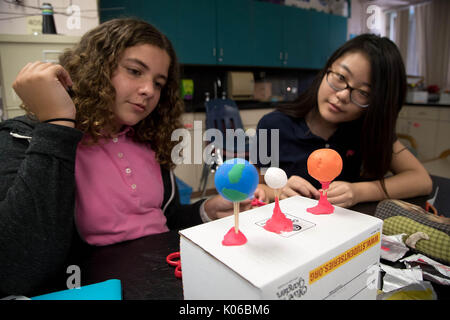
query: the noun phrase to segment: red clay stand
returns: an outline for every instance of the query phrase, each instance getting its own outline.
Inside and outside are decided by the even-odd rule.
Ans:
[[[237,234],[234,227],[232,227],[226,234],[222,242],[222,245],[227,246],[233,246],[244,245],[247,241],[247,239],[243,233],[242,233],[239,229]]]
[[[273,232],[278,234],[282,232],[289,232],[293,231],[293,222],[289,219],[282,213],[280,208],[279,206],[279,202],[278,197],[275,197],[275,206],[274,208],[272,217],[267,221],[264,227],[267,231]]]
[[[325,190],[327,190],[329,186],[330,182],[321,182],[322,186],[322,190],[320,192],[320,197],[318,203],[315,207],[309,208],[308,207],[307,212],[318,215],[321,214],[330,214],[334,212],[334,206],[330,204],[328,200],[327,199],[327,195]]]

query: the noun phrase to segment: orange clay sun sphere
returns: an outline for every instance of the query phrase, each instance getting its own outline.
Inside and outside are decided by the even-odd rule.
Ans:
[[[336,151],[332,149],[325,148],[323,149],[319,149],[310,154],[307,163],[308,173],[314,178],[320,182],[331,182],[339,175],[342,170],[343,164],[342,159]]]

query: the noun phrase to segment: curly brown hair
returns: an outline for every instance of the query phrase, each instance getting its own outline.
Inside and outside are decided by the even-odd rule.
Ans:
[[[124,18],[107,21],[83,35],[80,41],[74,48],[66,50],[59,58],[61,65],[68,71],[73,81],[73,100],[77,110],[76,117],[76,127],[90,138],[89,143],[94,144],[102,138],[110,138],[115,124],[115,118],[111,107],[115,100],[115,90],[111,82],[111,78],[125,49],[141,44],[150,44],[165,50],[170,58],[167,83],[162,90],[158,106],[151,112],[149,116],[133,126],[135,133],[132,138],[138,142],[149,142],[156,155],[157,161],[166,168],[173,168],[175,165],[171,159],[171,151],[178,141],[171,141],[171,135],[173,131],[181,126],[180,118],[184,108],[183,102],[179,94],[179,67],[175,51],[169,39],[153,26],[146,22],[136,19]]]

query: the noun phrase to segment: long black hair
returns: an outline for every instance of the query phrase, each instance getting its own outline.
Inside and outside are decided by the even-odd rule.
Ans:
[[[303,118],[312,110],[318,110],[318,90],[327,71],[336,60],[345,54],[351,52],[360,52],[366,54],[369,59],[371,68],[370,79],[371,86],[370,103],[359,120],[361,125],[360,139],[362,158],[362,177],[370,179],[380,179],[383,189],[387,194],[383,177],[389,170],[393,152],[393,143],[396,138],[395,129],[398,114],[404,102],[406,91],[406,77],[404,64],[400,53],[396,45],[388,38],[370,34],[362,34],[348,41],[333,53],[322,70],[321,69],[308,89],[293,103],[280,106],[279,110],[292,117]]]

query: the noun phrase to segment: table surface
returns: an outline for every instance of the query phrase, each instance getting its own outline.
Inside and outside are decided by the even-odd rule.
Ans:
[[[174,277],[174,268],[166,263],[166,258],[168,254],[179,250],[179,235],[177,231],[172,231],[149,236],[135,240],[102,247],[91,247],[84,255],[79,264],[81,271],[81,286],[96,283],[110,279],[117,279],[121,280],[124,300],[152,300],[167,299],[174,300],[183,299],[183,293],[182,280]],[[358,204],[350,209],[370,215],[375,213],[377,202]],[[423,207],[430,196],[407,199],[405,200]],[[445,179],[445,183],[450,184],[450,180]],[[448,297],[448,288],[446,288],[446,297]]]
[[[169,231],[169,232],[153,235],[130,241],[103,247],[97,247],[90,252],[82,262],[80,266],[81,272],[82,285],[100,282],[110,279],[117,279],[121,280],[123,295],[123,300],[146,300],[167,299],[174,300],[183,299],[182,280],[175,277],[174,272],[175,268],[167,264],[166,259],[167,255],[171,253],[179,250],[179,236],[177,231]]]

